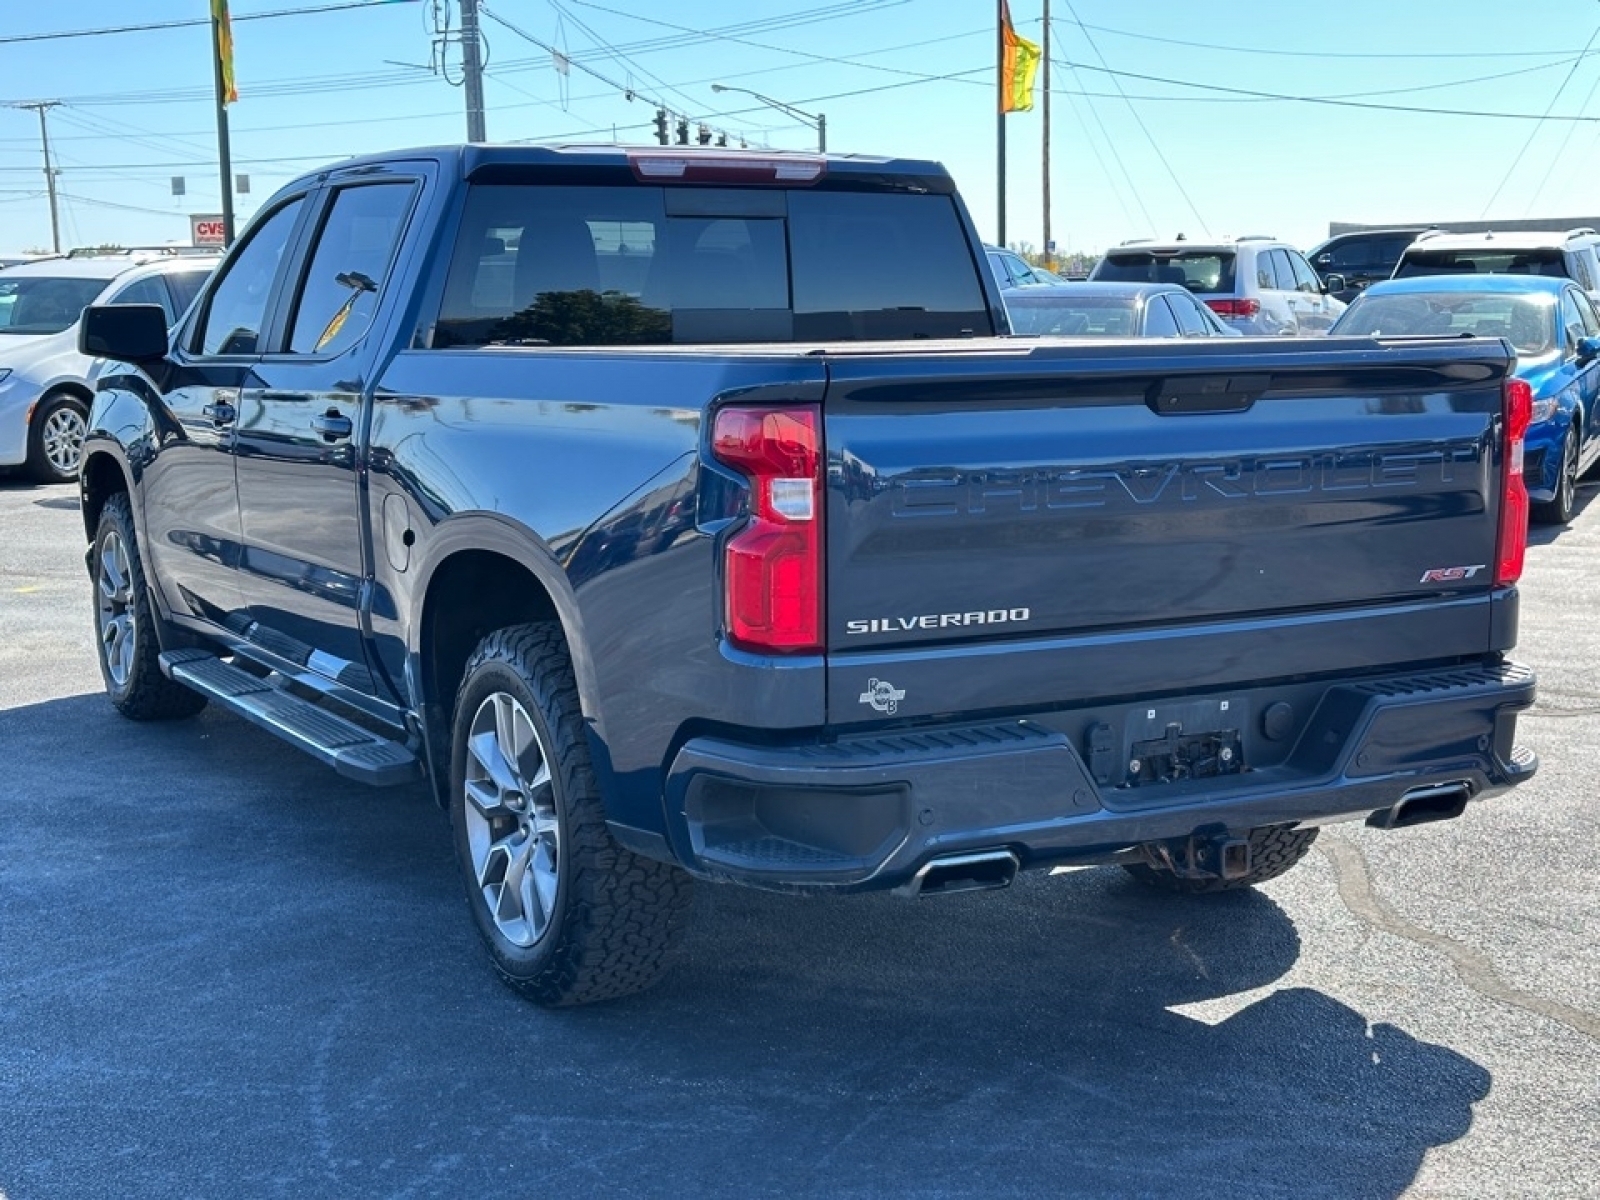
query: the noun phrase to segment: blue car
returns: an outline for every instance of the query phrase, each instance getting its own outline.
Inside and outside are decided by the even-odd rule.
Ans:
[[[1532,506],[1532,520],[1563,525],[1573,517],[1577,479],[1600,460],[1600,427],[1596,423],[1600,386],[1600,316],[1587,294],[1568,279],[1519,274],[1415,276],[1375,283],[1354,300],[1330,331],[1330,335],[1411,335],[1501,337],[1514,347],[1517,357],[1514,375],[1531,385],[1533,400],[1532,423],[1525,439],[1524,477]]]

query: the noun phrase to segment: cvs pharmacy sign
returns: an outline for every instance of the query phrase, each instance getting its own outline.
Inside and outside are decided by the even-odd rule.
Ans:
[[[191,216],[191,230],[192,246],[224,246],[226,242],[225,224],[222,215],[203,214]]]

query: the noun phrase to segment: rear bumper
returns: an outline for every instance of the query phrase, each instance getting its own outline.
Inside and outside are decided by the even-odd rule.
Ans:
[[[1143,842],[1201,834],[1239,833],[1266,825],[1314,825],[1378,815],[1418,789],[1459,784],[1476,800],[1506,790],[1534,774],[1538,759],[1515,745],[1516,715],[1534,703],[1534,675],[1513,663],[1323,685],[1313,704],[1294,693],[1308,715],[1275,756],[1256,728],[1240,731],[1245,762],[1276,760],[1232,774],[1131,787],[1126,782],[1126,737],[1133,737],[1145,714],[1143,704],[979,726],[944,726],[776,747],[710,737],[687,741],[672,763],[666,786],[667,830],[674,858],[696,875],[778,890],[871,890],[902,886],[932,859],[981,851],[1009,851],[1025,869],[1069,861],[1104,861]],[[1232,712],[1258,725],[1267,725],[1274,691],[1235,694]],[[1188,697],[1163,709],[1182,714],[1217,709],[1214,699]]]

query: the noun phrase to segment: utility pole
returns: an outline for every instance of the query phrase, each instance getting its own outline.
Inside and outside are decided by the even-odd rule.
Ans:
[[[230,96],[224,66],[224,49],[228,50],[231,59],[231,45],[224,46],[224,27],[214,6],[211,21],[213,46],[212,50],[214,93],[220,180],[220,191],[225,245],[232,246],[235,239],[235,221],[229,121],[227,110]],[[231,73],[231,60],[227,66]]]
[[[1056,265],[1052,241],[1051,216],[1051,137],[1050,42],[1051,25],[1048,0],[1043,0],[1043,25],[1042,48],[1043,90],[1042,115],[1043,243],[1042,249],[1047,269],[1054,270]]]
[[[46,116],[48,110],[59,105],[59,101],[14,104],[15,108],[36,110],[39,118],[51,225],[52,249],[58,255],[61,250],[56,182],[57,170],[53,167],[50,154]]]
[[[997,67],[995,100],[997,107],[997,237],[996,244],[1002,247],[1006,245],[1006,157],[1005,124],[1006,110],[1003,99],[1007,82],[1005,78],[1006,40],[1005,36],[1008,16],[1005,0],[997,0]]]
[[[461,0],[461,34],[463,71],[465,82],[467,136],[468,142],[483,142],[487,140],[484,109],[482,44],[480,38],[478,11],[478,0]]]

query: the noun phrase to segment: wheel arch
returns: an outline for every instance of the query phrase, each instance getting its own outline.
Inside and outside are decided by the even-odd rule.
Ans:
[[[553,620],[561,626],[573,667],[583,714],[591,722],[598,720],[595,673],[585,645],[577,601],[564,570],[546,545],[533,534],[493,516],[450,520],[439,529],[420,584],[421,611],[414,625],[410,656],[414,666],[413,694],[425,714],[436,778],[448,766],[448,732],[451,710],[471,652],[488,633],[510,626]]]
[[[82,380],[68,378],[53,381],[42,389],[38,399],[31,408],[34,414],[52,399],[58,396],[67,395],[82,402],[86,410],[93,405],[94,391]]]
[[[90,541],[94,540],[104,506],[110,497],[118,493],[129,494],[137,531],[142,536],[139,508],[133,500],[131,479],[126,464],[106,447],[105,442],[87,444],[80,471],[80,508],[86,539]]]

